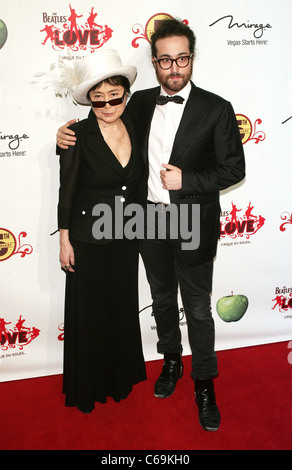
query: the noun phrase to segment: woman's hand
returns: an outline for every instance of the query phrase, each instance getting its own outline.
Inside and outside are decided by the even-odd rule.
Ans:
[[[73,268],[75,263],[74,252],[73,248],[69,240],[69,231],[66,229],[60,229],[60,258],[59,256],[61,267],[65,272],[70,271],[70,272],[74,272]]]

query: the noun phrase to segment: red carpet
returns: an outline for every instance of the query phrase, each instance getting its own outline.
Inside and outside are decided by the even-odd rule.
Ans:
[[[86,416],[74,408],[65,408],[62,392],[62,375],[0,383],[1,406],[0,411],[0,450],[145,450],[149,451],[162,450],[290,450],[292,446],[292,365],[288,361],[288,342],[218,352],[218,358],[220,375],[215,382],[217,400],[222,417],[220,429],[216,432],[206,432],[199,426],[190,373],[191,360],[190,356],[184,357],[185,371],[184,377],[179,381],[174,395],[166,399],[156,399],[153,395],[154,382],[160,373],[162,360],[147,363],[148,380],[135,386],[133,391],[127,399],[118,404],[110,400],[104,405],[97,404],[95,410]]]

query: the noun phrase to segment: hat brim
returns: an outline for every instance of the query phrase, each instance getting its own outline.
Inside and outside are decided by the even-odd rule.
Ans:
[[[101,74],[87,81],[83,82],[76,86],[73,92],[73,96],[76,101],[80,104],[89,105],[91,104],[87,97],[88,92],[95,84],[99,83],[108,78],[119,75],[126,77],[129,81],[131,87],[134,82],[137,75],[137,70],[135,66],[122,66],[122,67],[110,73]]]

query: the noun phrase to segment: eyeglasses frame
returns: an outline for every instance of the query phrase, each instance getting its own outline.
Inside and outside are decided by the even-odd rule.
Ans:
[[[158,63],[158,64],[162,70],[169,70],[172,66],[174,61],[178,67],[181,68],[185,68],[189,65],[190,61],[190,60],[193,56],[193,53],[189,54],[191,55],[185,56],[181,56],[174,59],[167,57],[159,59],[158,60],[155,56],[154,59],[154,61]],[[161,67],[160,61],[167,59],[171,61],[171,63],[170,67],[166,68]],[[179,65],[177,61],[183,57],[188,59],[188,63],[184,66]]]

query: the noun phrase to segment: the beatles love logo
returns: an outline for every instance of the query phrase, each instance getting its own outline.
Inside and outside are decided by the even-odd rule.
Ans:
[[[261,215],[257,215],[253,213],[254,208],[251,204],[251,201],[244,212],[240,207],[240,209],[232,202],[232,207],[231,211],[224,211],[221,215],[221,224],[220,237],[222,238],[229,237],[233,239],[240,237],[244,237],[247,239],[249,239],[251,235],[255,234],[265,223],[265,218]]]
[[[70,49],[74,51],[90,49],[92,51],[104,45],[112,36],[113,30],[107,25],[101,25],[97,24],[96,19],[97,13],[94,12],[94,7],[92,7],[90,12],[88,12],[88,17],[84,20],[84,15],[72,8],[70,3],[70,16],[60,16],[55,13],[50,15],[44,12],[43,15],[43,21],[46,25],[40,31],[45,33],[46,35],[42,43],[44,45],[49,41],[50,41],[54,50]],[[84,24],[81,24],[82,20],[79,18],[83,19]],[[56,24],[61,25],[59,28]]]
[[[31,343],[39,334],[40,330],[34,327],[27,327],[23,326],[26,320],[20,315],[14,327],[7,327],[7,325],[11,325],[11,322],[6,322],[4,318],[0,318],[0,345],[2,350],[14,349],[17,348],[20,350],[25,346]]]
[[[288,287],[284,286],[282,288],[276,287],[275,290],[275,297],[271,300],[275,303],[274,304],[272,308],[274,311],[276,307],[279,309],[279,312],[291,312],[292,314],[292,287]]]

